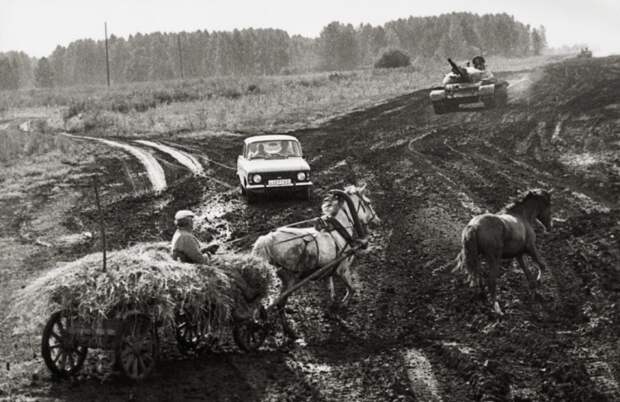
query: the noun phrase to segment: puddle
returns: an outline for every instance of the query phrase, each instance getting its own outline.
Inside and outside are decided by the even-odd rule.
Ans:
[[[235,209],[237,209],[233,202],[222,202],[216,197],[204,200],[200,207],[195,210],[198,219],[196,219],[196,229],[199,231],[211,233],[214,241],[220,244],[230,240],[232,232],[229,222],[222,217]]]

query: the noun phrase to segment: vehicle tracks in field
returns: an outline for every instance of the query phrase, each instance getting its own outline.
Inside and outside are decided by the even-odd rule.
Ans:
[[[319,127],[293,132],[311,154],[320,156],[314,166],[317,194],[356,181],[367,181],[376,210],[384,221],[373,240],[379,248],[358,260],[356,281],[360,290],[342,325],[323,317],[327,292],[323,283],[312,284],[291,298],[291,317],[308,345],[288,349],[267,349],[248,355],[230,351],[197,361],[166,361],[153,381],[131,387],[132,392],[183,398],[202,397],[224,400],[291,400],[324,401],[351,400],[473,401],[534,400],[615,400],[620,372],[617,337],[620,314],[614,304],[618,294],[608,288],[620,259],[615,253],[618,210],[600,200],[605,189],[581,191],[582,180],[555,163],[556,152],[547,141],[557,129],[554,97],[567,96],[561,80],[553,75],[540,82],[538,72],[520,80],[506,109],[465,111],[435,117],[428,101],[428,90],[417,91],[370,108],[331,119]],[[453,259],[459,250],[459,230],[472,215],[486,210],[498,211],[517,193],[533,185],[561,189],[553,194],[554,213],[563,213],[553,232],[539,236],[540,247],[552,271],[543,274],[542,302],[532,303],[522,273],[508,266],[499,279],[499,296],[507,315],[501,319],[492,315],[486,303],[447,269],[434,273],[437,267]],[[215,226],[227,220],[222,239],[247,239],[235,247],[248,249],[252,238],[283,224],[320,215],[318,203],[302,204],[281,200],[249,206],[234,192],[211,187],[202,178],[190,177],[171,184],[165,193],[169,201],[160,211],[145,211],[144,219],[128,217],[115,224],[114,229],[150,221],[150,236],[169,238],[174,228],[170,220],[176,209],[216,204],[211,212]],[[224,182],[234,184],[233,163],[240,147],[241,138],[222,138],[158,142],[195,156],[208,172],[211,168]],[[118,210],[140,211],[154,201],[150,199],[118,205]],[[559,131],[563,141],[570,141],[570,119],[564,119]],[[88,395],[61,385],[58,394],[83,396]],[[538,122],[547,119],[554,122],[546,130],[536,131]],[[135,239],[135,233],[122,233],[123,242]],[[95,391],[112,388],[91,383]],[[123,399],[128,393],[109,397]],[[206,163],[211,156],[219,163]]]

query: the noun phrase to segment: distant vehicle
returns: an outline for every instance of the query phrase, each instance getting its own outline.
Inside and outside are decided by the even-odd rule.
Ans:
[[[287,135],[262,135],[245,138],[242,154],[238,156],[237,165],[237,175],[239,179],[241,191],[247,198],[248,202],[254,202],[258,195],[278,191],[287,191],[299,194],[306,200],[310,198],[312,187],[310,179],[310,166],[303,157],[301,145],[295,137]]]
[[[579,54],[576,56],[579,58],[590,58],[594,55],[592,55],[592,51],[587,47],[585,47],[581,49]]]
[[[508,82],[496,79],[491,72],[486,70],[484,58],[478,56],[473,59],[474,67],[469,66],[463,67],[459,66],[450,59],[447,59],[451,66],[452,71],[445,76],[441,86],[432,88],[430,94],[430,99],[436,114],[441,114],[458,110],[459,105],[482,102],[486,108],[493,108],[497,106],[505,105],[507,101],[507,92]]]

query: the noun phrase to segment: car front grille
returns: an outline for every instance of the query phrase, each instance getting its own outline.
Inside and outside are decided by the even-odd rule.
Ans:
[[[262,176],[261,184],[266,184],[269,180],[284,179],[290,179],[293,183],[300,182],[297,178],[297,174],[301,171],[285,171],[281,172],[264,172],[258,173]],[[307,179],[302,182],[306,182],[310,179]],[[306,172],[308,176],[311,173]]]

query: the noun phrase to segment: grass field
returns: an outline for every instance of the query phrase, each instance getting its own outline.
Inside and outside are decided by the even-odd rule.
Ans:
[[[333,73],[319,73],[291,76],[229,77],[119,85],[109,88],[98,86],[0,92],[0,116],[15,117],[27,110],[31,113],[62,117],[49,119],[47,127],[57,131],[70,131],[102,136],[134,136],[162,135],[207,130],[219,130],[253,132],[270,131],[284,131],[303,127],[325,118],[375,103],[381,100],[430,86],[440,81],[448,66],[428,65],[424,66],[384,70],[371,69]],[[520,70],[533,67],[549,62],[549,57],[542,56],[520,59],[489,58],[488,65],[496,71]]]

